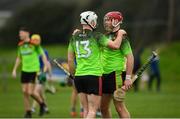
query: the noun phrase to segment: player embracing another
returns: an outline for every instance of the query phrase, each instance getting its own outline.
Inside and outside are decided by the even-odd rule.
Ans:
[[[18,49],[16,61],[14,66],[12,74],[15,79],[16,77],[16,71],[19,65],[21,64],[21,74],[22,92],[23,92],[25,108],[26,112],[24,117],[26,118],[30,118],[32,117],[30,105],[30,97],[31,97],[37,101],[39,103],[40,107],[40,111],[39,115],[42,116],[45,112],[45,105],[43,101],[35,95],[33,93],[35,80],[37,75],[37,71],[38,73],[40,69],[39,62],[39,55],[42,55],[45,66],[44,71],[46,71],[47,64],[47,60],[42,48],[40,45],[36,45],[36,43],[31,40],[29,34],[30,36],[30,32],[27,28],[23,27],[21,29],[20,27],[19,33],[20,41],[18,45]]]
[[[130,115],[128,111],[124,102],[125,101],[118,101],[113,98],[113,94],[116,89],[121,87],[124,83],[125,87],[124,91],[125,90],[127,90],[132,86],[131,78],[133,66],[134,59],[130,45],[127,37],[124,34],[123,39],[120,48],[118,49],[113,50],[107,47],[104,47],[102,52],[102,56],[103,70],[104,70],[102,78],[102,93],[103,91],[101,106],[102,117],[105,118],[111,118],[110,105],[111,100],[113,99],[114,105],[118,113],[119,117],[124,118],[130,118]],[[111,11],[113,12],[108,12],[104,17],[104,27],[106,32],[106,36],[110,39],[116,39],[118,33],[125,30],[120,28],[120,24],[122,23],[123,17],[121,13],[117,11]],[[126,76],[121,76],[124,74],[125,68],[125,64],[126,66]],[[122,78],[125,77],[124,81]],[[125,93],[125,91],[124,92],[121,93]]]
[[[69,46],[68,49],[68,61],[69,69],[70,73],[74,75],[75,76],[74,80],[75,86],[80,97],[80,100],[84,110],[84,118],[93,118],[96,116],[96,112],[100,105],[102,90],[102,81],[100,77],[102,76],[103,68],[102,70],[101,57],[101,46],[106,46],[110,47],[114,49],[118,49],[120,46],[124,32],[119,32],[118,36],[115,41],[109,40],[102,34],[95,31],[93,30],[96,28],[97,22],[97,15],[92,11],[85,11],[80,14],[80,22],[82,26],[82,30],[78,32],[75,33],[70,40]],[[74,62],[74,58],[76,58],[77,66],[75,69]]]

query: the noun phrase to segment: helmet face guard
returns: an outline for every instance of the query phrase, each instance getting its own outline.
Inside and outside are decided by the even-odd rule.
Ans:
[[[122,24],[123,19],[122,14],[120,12],[116,11],[111,11],[113,12],[108,12],[104,17],[104,26],[106,30],[111,31],[115,28],[119,26],[120,26],[121,22]],[[107,25],[107,22],[108,20],[111,21],[111,26]]]

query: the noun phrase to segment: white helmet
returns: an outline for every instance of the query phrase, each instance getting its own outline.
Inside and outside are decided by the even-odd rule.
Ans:
[[[98,17],[95,12],[91,11],[84,11],[86,12],[82,12],[80,15],[80,20],[81,24],[87,24],[87,21],[89,25],[90,24],[91,26],[91,22],[94,21],[96,25],[97,23],[97,19]]]

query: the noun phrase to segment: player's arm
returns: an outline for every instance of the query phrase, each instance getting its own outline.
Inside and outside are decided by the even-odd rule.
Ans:
[[[74,76],[75,70],[75,66],[74,62],[75,58],[75,51],[73,45],[73,37],[74,39],[73,35],[69,42],[68,49],[68,55],[67,53],[68,59],[67,57],[68,61],[68,66],[70,74]]]
[[[19,56],[17,56],[14,67],[13,68],[12,75],[15,79],[16,77],[16,71],[18,67],[20,64],[21,60]]]
[[[43,70],[44,72],[48,71],[48,63],[45,53],[42,53],[42,59],[44,66]]]
[[[132,83],[132,79],[131,81],[132,75],[132,73],[134,65],[134,57],[132,51],[132,49],[130,45],[129,40],[128,38],[127,38],[123,40],[121,47],[121,51],[124,55],[126,58],[126,77],[124,83],[124,84],[127,91],[130,87],[131,89]]]
[[[127,61],[126,64],[126,74],[128,75],[132,75],[132,73],[134,65],[134,57],[132,53],[128,54],[126,56]]]
[[[50,78],[52,75],[52,67],[50,61],[47,61],[47,71]]]
[[[126,31],[124,30],[119,30],[117,34],[117,36],[115,40],[112,40],[112,39],[108,41],[107,47],[108,46],[110,48],[115,49],[119,49],[120,48],[123,37],[126,33]]]
[[[41,55],[44,66],[43,68],[43,72],[46,72],[48,69],[48,62],[47,58],[43,49],[39,44],[38,46],[35,47],[37,47],[37,51],[39,54],[40,55]]]
[[[132,79],[132,74],[134,63],[134,57],[132,53],[130,53],[126,55],[126,75],[124,83],[125,87],[125,90],[127,90],[131,88],[132,84],[131,77]]]
[[[69,71],[71,75],[74,75],[75,71],[75,67],[74,62],[75,56],[74,52],[70,51],[68,51],[68,63]]]

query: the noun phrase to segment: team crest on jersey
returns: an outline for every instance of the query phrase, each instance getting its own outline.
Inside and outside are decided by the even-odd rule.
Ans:
[[[20,51],[21,55],[28,55],[32,53],[33,51],[32,47],[31,49],[32,46],[28,44],[24,44],[23,47],[21,47]]]

